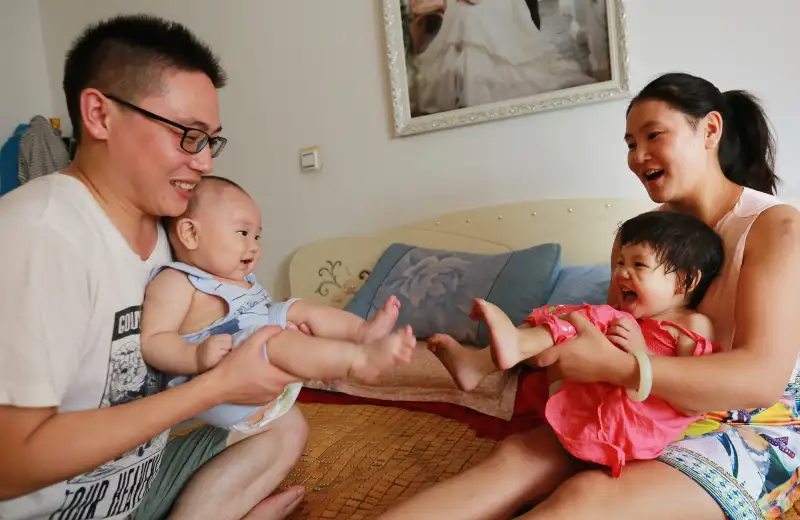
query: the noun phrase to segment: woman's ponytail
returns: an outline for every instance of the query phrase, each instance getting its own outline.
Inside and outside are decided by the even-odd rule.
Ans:
[[[757,99],[748,92],[740,90],[731,90],[723,94],[727,110],[723,114],[723,135],[719,150],[720,165],[727,178],[736,183],[769,194],[776,194],[778,179],[774,171],[775,153],[775,141],[767,117]]]

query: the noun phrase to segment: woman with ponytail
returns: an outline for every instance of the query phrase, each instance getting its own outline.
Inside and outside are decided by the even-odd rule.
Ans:
[[[698,357],[650,357],[649,370],[640,370],[642,360],[615,347],[600,331],[579,315],[569,317],[579,336],[539,355],[537,361],[570,381],[605,382],[638,391],[652,384],[650,392],[681,410],[706,417],[693,425],[655,460],[631,462],[619,478],[570,458],[547,426],[507,438],[487,460],[401,504],[383,518],[505,519],[527,504],[539,503],[522,518],[543,519],[677,520],[780,519],[800,497],[800,378],[798,367],[800,334],[800,212],[775,198],[778,179],[774,171],[775,146],[768,121],[756,98],[743,90],[723,92],[707,80],[683,73],[665,74],[648,84],[629,104],[625,136],[629,167],[662,209],[693,215],[713,227],[722,238],[725,249],[725,265],[698,309],[713,320],[722,353]],[[619,296],[609,293],[610,304]]]

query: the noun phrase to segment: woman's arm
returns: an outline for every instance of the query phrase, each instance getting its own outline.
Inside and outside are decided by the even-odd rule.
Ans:
[[[800,212],[788,206],[777,206],[766,211],[756,220],[748,236],[737,290],[735,315],[736,333],[732,351],[697,357],[652,357],[653,381],[652,394],[661,397],[680,409],[713,411],[772,406],[778,401],[788,381],[800,350],[800,322],[795,315],[800,305]],[[537,359],[540,366],[549,366],[557,362],[565,378],[581,381],[603,381],[631,388],[638,387],[639,374],[636,359],[613,346],[603,334],[579,315],[571,315],[569,319],[580,333],[576,338],[541,354]]]
[[[676,405],[703,410],[723,410],[772,406],[779,400],[790,377],[800,351],[800,321],[796,316],[800,303],[800,212],[788,206],[777,206],[764,212],[755,222],[748,236],[737,290],[735,314],[736,331],[732,351],[694,358],[653,358],[653,393]],[[616,377],[626,380],[638,379],[638,369],[621,374]]]

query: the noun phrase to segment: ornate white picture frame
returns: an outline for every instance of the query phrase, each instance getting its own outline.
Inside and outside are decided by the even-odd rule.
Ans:
[[[624,7],[621,0],[382,0],[395,136],[405,136],[629,96],[629,76]]]

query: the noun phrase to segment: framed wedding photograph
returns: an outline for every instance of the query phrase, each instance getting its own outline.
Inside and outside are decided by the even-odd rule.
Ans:
[[[622,0],[382,0],[395,135],[404,136],[612,99],[629,95],[628,56]]]

